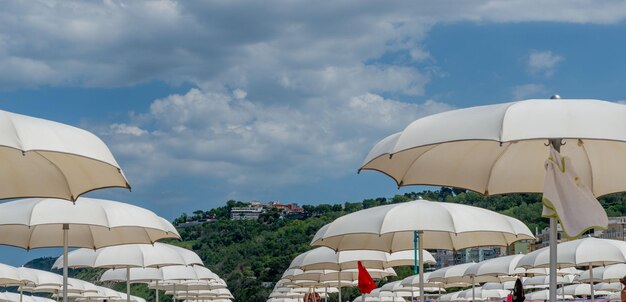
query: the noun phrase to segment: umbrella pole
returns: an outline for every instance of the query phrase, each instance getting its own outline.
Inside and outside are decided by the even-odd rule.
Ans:
[[[126,288],[127,298],[127,302],[130,302],[130,267],[127,267],[126,270]]]
[[[556,218],[550,218],[550,227],[549,250],[550,259],[549,276],[549,301],[551,302],[556,301],[556,294],[557,280],[556,276],[557,272],[556,265],[557,267],[557,223]]]
[[[549,247],[550,264],[549,269],[549,302],[556,302],[557,294],[557,253],[557,219],[553,216],[550,220]],[[561,139],[550,139],[549,142],[556,151],[560,153],[560,149],[562,141]]]
[[[63,302],[68,302],[68,298],[67,294],[68,288],[68,252],[69,238],[68,234],[69,230],[69,224],[63,224],[62,228],[63,230]]]
[[[418,239],[419,261],[419,281],[420,289],[419,293],[420,299],[421,302],[424,302],[424,278],[423,274],[424,268],[423,257],[423,237],[423,231],[417,231],[418,235]]]
[[[342,302],[341,287],[341,270],[339,270],[338,273],[338,302]]]
[[[23,300],[23,290],[21,286],[20,289],[20,300],[18,301],[22,302]]]
[[[471,277],[472,287],[472,302],[475,302],[475,287],[474,276]]]
[[[414,302],[415,301],[414,296],[414,289],[413,282],[411,282],[411,302]]]
[[[156,280],[156,302],[159,302],[159,286],[158,282],[160,281]]]
[[[594,288],[594,282],[593,277],[592,266],[590,263],[589,267],[590,285],[591,297],[591,301],[593,302],[595,301]]]
[[[328,302],[328,286],[325,286],[325,302]]]

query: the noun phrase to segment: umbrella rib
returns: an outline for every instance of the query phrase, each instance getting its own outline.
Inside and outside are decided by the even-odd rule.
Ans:
[[[491,166],[489,170],[489,174],[487,178],[487,183],[486,181],[484,192],[482,192],[486,195],[489,195],[489,186],[493,173],[494,166],[495,166],[502,157],[504,154],[512,144],[513,143],[507,143],[504,147],[504,148],[497,157],[493,164]]]
[[[63,177],[65,181],[65,184],[69,194],[74,202],[77,197],[74,196],[72,191],[70,187],[70,184],[64,172],[52,161],[46,157],[42,154],[36,152],[35,154],[39,155],[42,158],[49,162]]]
[[[443,145],[445,144],[437,144],[429,146],[428,145],[429,148],[421,154],[414,159],[407,167],[404,172],[401,178],[398,182],[398,187],[403,186],[403,180],[414,163],[427,153],[436,148],[439,146]]]

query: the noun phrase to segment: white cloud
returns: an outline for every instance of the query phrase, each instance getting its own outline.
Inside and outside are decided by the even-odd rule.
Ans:
[[[540,84],[525,84],[523,85],[516,86],[513,88],[512,95],[514,100],[521,100],[531,98],[542,98],[544,99],[548,97],[548,90],[544,85]]]
[[[530,52],[528,59],[528,67],[531,73],[540,73],[546,76],[551,76],[554,74],[557,64],[564,60],[563,56],[556,55],[549,51],[538,51],[534,50]]]
[[[366,94],[352,97],[344,102],[310,99],[301,107],[255,103],[249,100],[220,93],[192,89],[184,95],[174,95],[155,101],[149,111],[134,118],[131,122],[137,124],[115,124],[109,127],[117,131],[99,131],[117,156],[125,162],[125,171],[132,181],[141,185],[172,176],[198,176],[222,180],[234,187],[246,183],[275,187],[283,185],[315,181],[322,178],[343,176],[354,172],[370,147],[379,139],[402,128],[415,119],[425,115],[451,109],[449,105],[429,100],[422,104],[413,104],[390,100],[374,94]]]
[[[412,60],[429,61],[431,55],[419,44],[433,24],[469,21],[492,22],[518,22],[535,21],[581,23],[617,23],[626,17],[626,3],[589,1],[546,2],[542,1],[477,1],[467,2],[449,1],[398,3],[368,1],[318,2],[314,3],[275,0],[253,3],[245,1],[192,2],[162,1],[103,1],[75,2],[51,1],[6,2],[0,12],[0,68],[0,88],[15,88],[45,85],[70,85],[106,87],[131,85],[152,80],[162,80],[176,83],[187,81],[214,88],[238,87],[255,96],[261,88],[252,86],[278,81],[293,75],[319,74],[329,70],[354,70],[359,68],[366,72],[373,69],[359,67],[363,62],[375,60],[390,51],[405,51]],[[408,93],[418,93],[424,87],[405,87]]]

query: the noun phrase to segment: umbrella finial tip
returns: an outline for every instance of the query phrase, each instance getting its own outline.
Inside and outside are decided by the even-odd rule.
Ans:
[[[550,99],[561,99],[560,95],[556,94],[555,94],[551,96]]]

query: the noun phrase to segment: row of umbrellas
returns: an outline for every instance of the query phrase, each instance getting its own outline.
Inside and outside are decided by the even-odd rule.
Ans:
[[[63,291],[63,276],[51,272],[24,267],[15,267],[5,264],[0,264],[0,285],[5,286],[18,286],[19,294],[11,293],[0,293],[0,302],[4,299],[11,301],[24,301],[23,292],[36,293],[47,293],[57,295]],[[106,300],[127,300],[126,294],[125,294],[81,280],[72,278],[68,278],[68,287],[67,291],[69,295],[75,298],[84,298]],[[142,298],[131,296],[131,300],[137,302],[145,302]],[[33,299],[41,299],[37,297],[32,297],[25,300]]]
[[[410,202],[367,209],[344,216],[321,228],[314,237],[312,245],[325,245],[297,256],[283,276],[281,286],[326,288],[332,286],[352,285],[348,272],[355,269],[357,260],[369,265],[368,270],[375,279],[384,277],[382,269],[414,263],[417,254],[409,255],[406,235],[412,229],[423,229],[418,240],[431,239],[435,248],[442,248],[445,243],[463,248],[478,244],[505,245],[520,239],[530,239],[532,235],[522,223],[512,218],[482,209],[461,205],[418,200]],[[492,259],[476,264],[472,263],[444,268],[430,273],[427,279],[419,282],[421,289],[430,286],[441,289],[441,284],[470,285],[492,281],[500,282],[513,279],[519,275],[547,275],[550,263],[549,248],[544,248],[526,255],[514,255]],[[579,266],[592,266],[626,262],[626,242],[605,239],[586,238],[560,244],[557,267],[564,268]],[[434,262],[431,255],[421,248],[421,261]],[[416,293],[410,290],[412,296],[424,297],[423,289]],[[366,246],[365,250],[357,250],[357,246]],[[473,242],[465,241],[465,238],[472,238]],[[489,238],[481,242],[481,236]],[[419,218],[410,221],[411,216]],[[448,229],[443,228],[448,221]],[[556,274],[565,274],[565,270]]]
[[[3,168],[0,172],[0,199],[17,199],[0,205],[0,244],[30,249],[44,247],[63,247],[66,260],[69,247],[94,249],[121,244],[152,243],[164,238],[180,238],[174,227],[167,221],[148,210],[119,202],[79,197],[85,193],[98,189],[118,187],[131,189],[124,173],[108,148],[98,137],[84,130],[59,123],[12,113],[0,111],[0,158]],[[69,300],[67,262],[63,270],[63,302]],[[130,294],[125,298],[130,302]]]
[[[131,283],[146,283],[150,288],[155,290],[157,301],[159,300],[159,291],[164,291],[180,300],[185,299],[201,300],[234,299],[227,287],[226,282],[207,268],[197,254],[190,250],[172,245],[157,242],[153,244],[133,244],[110,246],[94,250],[85,248],[75,250],[67,254],[67,259],[63,255],[54,262],[53,268],[60,268],[66,265],[72,268],[109,268],[100,276],[100,281],[106,281],[127,282],[127,289]]]
[[[67,301],[69,295],[80,299],[72,291],[75,281],[67,277],[67,267],[99,267],[122,268],[126,269],[127,295],[130,291],[130,268],[158,268],[162,274],[158,280],[165,287],[177,282],[194,280],[199,282],[208,280],[203,278],[210,274],[212,283],[207,288],[196,286],[195,292],[187,291],[179,299],[233,299],[229,292],[224,292],[226,284],[213,273],[196,269],[191,274],[189,270],[161,269],[171,265],[188,266],[203,265],[198,256],[190,251],[157,243],[157,241],[166,238],[181,238],[171,223],[148,210],[128,204],[113,201],[80,197],[84,193],[97,189],[117,187],[130,188],[125,176],[110,151],[100,139],[87,131],[63,124],[6,112],[0,110],[0,159],[5,168],[0,173],[0,199],[12,198],[17,200],[0,204],[0,244],[29,249],[47,247],[63,247],[65,251],[54,266],[63,268],[62,289],[56,293],[63,295],[63,302]],[[186,271],[181,275],[173,276],[173,271]],[[70,247],[79,249],[69,254]],[[83,298],[90,300],[97,298],[93,296]],[[174,288],[172,294],[179,295]]]
[[[544,193],[544,217],[550,218],[550,302],[556,302],[557,220],[561,222],[566,233],[576,236],[591,227],[607,228],[608,219],[605,212],[595,198],[612,193],[625,191],[626,152],[626,106],[617,103],[587,99],[562,99],[556,94],[548,100],[538,99],[454,110],[421,118],[408,125],[405,129],[382,140],[373,147],[359,170],[371,170],[378,171],[392,178],[398,186],[419,185],[432,185],[462,188],[488,195],[514,193]]]

